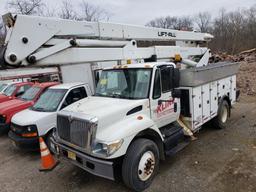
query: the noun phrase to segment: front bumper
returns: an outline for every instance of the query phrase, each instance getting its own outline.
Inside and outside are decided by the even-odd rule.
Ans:
[[[8,132],[10,128],[10,124],[8,123],[0,123],[0,134],[3,133],[7,133]]]
[[[52,140],[52,142],[58,147],[56,147],[58,152],[60,156],[64,158],[73,164],[77,166],[94,175],[106,178],[111,180],[115,180],[114,175],[114,161],[112,161],[104,160],[89,156],[83,153],[77,151],[67,146],[56,142],[57,141]],[[74,154],[76,158],[74,159],[69,158],[68,155],[70,152]]]
[[[10,130],[8,134],[9,138],[13,141],[16,143],[15,144],[17,147],[29,150],[38,150],[39,148],[39,138],[37,137],[29,138],[25,138],[21,136],[16,134],[16,133],[11,130]]]

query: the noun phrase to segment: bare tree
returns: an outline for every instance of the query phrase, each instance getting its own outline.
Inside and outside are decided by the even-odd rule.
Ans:
[[[58,17],[59,15],[58,11],[55,10],[57,9],[50,7],[46,7],[44,10],[43,14],[42,15],[42,16],[49,17]]]
[[[193,29],[193,19],[192,21],[191,17],[187,16],[183,16],[182,18],[181,16],[178,20],[178,30],[192,31]]]
[[[207,12],[201,12],[197,14],[194,18],[194,20],[197,26],[201,32],[208,32],[210,31],[211,23],[211,14]]]
[[[191,18],[186,16],[178,18],[179,17],[174,17],[166,16],[168,17],[163,17],[157,18],[153,20],[152,20],[148,23],[145,25],[148,26],[160,28],[174,29],[179,30],[192,30],[193,28],[193,22]]]
[[[109,20],[111,14],[104,9],[98,6],[95,6],[83,0],[79,3],[79,7],[76,11],[71,1],[65,0],[63,0],[61,10],[59,16],[60,17],[64,19],[81,20],[90,21]]]
[[[33,15],[40,15],[44,12],[43,11],[45,4],[44,5],[43,0],[9,0],[7,3],[7,8],[12,12],[16,14]]]
[[[243,29],[245,33],[245,37],[246,37],[243,42],[247,45],[248,45],[248,48],[255,48],[256,46],[256,3],[255,5],[251,7],[251,8],[247,10],[243,13],[246,18],[245,19],[246,27]]]
[[[61,9],[59,15],[60,18],[65,19],[78,20],[78,14],[75,10],[72,3],[70,2],[72,1],[64,0],[62,2],[62,4]]]
[[[102,8],[98,6],[93,5],[84,0],[82,0],[80,4],[80,9],[81,11],[79,20],[92,21],[106,20],[108,21],[111,15],[109,12]]]
[[[178,18],[176,17],[172,17],[169,16],[165,17],[160,17],[150,21],[150,22],[145,25],[147,26],[161,28],[174,29],[178,29]]]

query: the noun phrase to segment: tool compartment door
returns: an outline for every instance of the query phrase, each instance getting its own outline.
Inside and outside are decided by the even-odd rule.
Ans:
[[[231,104],[233,104],[236,100],[236,75],[235,75],[231,77],[231,89],[230,94]]]
[[[203,110],[202,119],[203,123],[207,122],[210,118],[210,85],[208,84],[206,84],[202,86],[202,101],[203,99],[202,104]]]
[[[225,78],[218,81],[218,97],[222,98],[221,97],[226,95],[226,96],[230,95],[231,79],[231,77],[227,77],[229,78]]]
[[[217,81],[213,81],[215,82],[211,82],[210,85],[210,112],[211,118],[215,117],[217,115],[218,105],[218,97],[217,92],[218,94],[217,85]]]
[[[193,92],[192,96],[193,106],[193,130],[194,130],[201,126],[202,124],[202,93],[201,95],[202,91],[201,86],[193,88],[192,92]]]

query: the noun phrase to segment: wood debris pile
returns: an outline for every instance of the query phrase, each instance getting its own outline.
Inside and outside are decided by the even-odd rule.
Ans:
[[[236,55],[229,55],[224,53],[220,53],[213,55],[213,59],[211,59],[215,62],[224,61],[236,62],[240,62],[241,63],[239,72],[237,76],[237,86],[241,91],[242,94],[256,96],[256,48],[248,50],[247,50],[240,53]]]

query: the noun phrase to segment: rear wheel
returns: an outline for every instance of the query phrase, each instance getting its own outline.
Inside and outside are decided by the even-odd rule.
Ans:
[[[223,100],[219,106],[218,113],[216,117],[212,120],[213,125],[217,128],[219,129],[223,129],[226,128],[227,124],[230,114],[230,107],[227,101],[225,100]]]
[[[128,150],[123,162],[122,169],[122,174],[124,183],[130,188],[136,191],[142,191],[149,187],[153,180],[158,170],[159,166],[159,151],[157,146],[153,141],[146,139],[136,139],[131,145]]]

